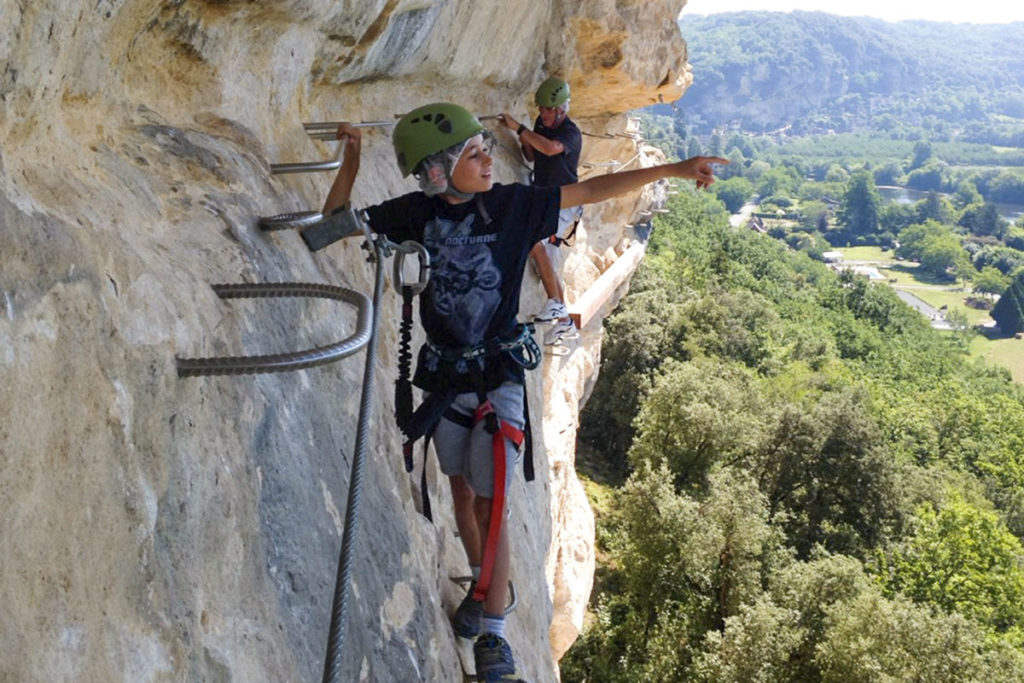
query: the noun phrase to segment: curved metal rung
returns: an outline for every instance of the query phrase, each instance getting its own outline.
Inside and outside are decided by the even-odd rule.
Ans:
[[[264,355],[196,358],[174,358],[179,377],[217,375],[267,373],[302,369],[330,363],[353,354],[363,348],[369,340],[372,305],[368,297],[357,292],[336,286],[312,283],[283,283],[220,284],[212,285],[219,298],[311,297],[338,300],[354,305],[357,309],[356,329],[351,336],[333,344],[296,352]]]
[[[278,174],[329,171],[340,168],[344,145],[338,144],[336,153],[334,159],[318,162],[283,163],[275,164],[271,164],[271,174]]]
[[[430,259],[429,253],[423,245],[415,241],[407,240],[398,245],[394,246],[393,284],[398,291],[407,286],[411,287],[413,295],[419,295],[426,287],[429,281]],[[419,259],[418,279],[415,283],[407,284],[404,277],[404,260],[407,255],[416,255]]]
[[[265,231],[274,231],[305,227],[321,221],[323,217],[322,213],[315,211],[304,211],[300,212],[285,213],[272,216],[259,218],[259,227]]]
[[[518,602],[518,596],[513,582],[510,579],[508,583],[510,597],[509,604],[505,609],[504,613],[506,616],[516,609]],[[449,580],[461,586],[466,586],[474,580],[472,576],[458,576],[456,577],[449,577]]]

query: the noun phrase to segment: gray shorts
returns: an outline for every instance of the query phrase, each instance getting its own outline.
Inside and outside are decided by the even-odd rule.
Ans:
[[[442,472],[449,476],[461,475],[477,495],[491,499],[494,494],[494,453],[492,435],[486,432],[483,421],[476,423],[471,430],[442,417],[432,437]],[[507,382],[487,394],[500,420],[504,421],[521,430],[524,426],[524,386]],[[464,393],[457,396],[451,407],[457,412],[472,417],[479,403],[476,393]],[[515,467],[521,456],[520,450],[509,440],[505,438],[506,466],[505,491],[509,487]]]
[[[559,213],[558,228],[556,234],[557,237],[564,239],[576,223],[582,217],[583,210],[582,206],[563,208]],[[564,261],[563,255],[559,246],[552,244],[550,240],[546,239],[542,242],[556,273],[560,271]]]

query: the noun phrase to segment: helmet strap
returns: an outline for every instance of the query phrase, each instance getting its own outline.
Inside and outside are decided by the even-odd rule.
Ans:
[[[447,181],[447,188],[444,193],[461,200],[468,200],[472,198],[475,193],[466,193],[461,191],[456,188],[452,180],[452,173],[468,143],[468,139],[450,148],[444,152],[444,169]]]

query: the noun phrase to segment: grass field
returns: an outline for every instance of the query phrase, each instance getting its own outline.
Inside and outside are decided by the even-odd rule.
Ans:
[[[916,263],[896,260],[893,253],[874,246],[838,248],[844,254],[843,262],[850,264],[854,262],[877,266],[889,285],[910,292],[936,309],[958,309],[964,313],[969,324],[978,326],[992,323],[988,311],[968,307],[965,302],[971,291],[962,288],[962,283],[939,279],[919,271]],[[1024,341],[1010,338],[990,338],[981,333],[970,344],[970,357],[983,359],[987,362],[1009,369],[1016,382],[1024,383]]]
[[[992,364],[1007,368],[1011,373],[1015,381],[1019,383],[1024,383],[1024,340],[1011,338],[989,339],[982,334],[971,341],[970,350],[971,357],[981,358]]]
[[[840,248],[834,249],[843,253],[844,257],[844,261],[869,261],[875,264],[883,264],[896,262],[895,257],[892,251],[882,251],[881,247],[873,246],[860,246],[858,247]]]

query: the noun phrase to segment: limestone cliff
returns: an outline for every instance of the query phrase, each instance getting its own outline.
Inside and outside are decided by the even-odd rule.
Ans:
[[[439,0],[283,1],[0,0],[0,558],[0,680],[312,681],[320,679],[356,424],[362,355],[318,369],[268,375],[178,379],[173,357],[280,352],[336,340],[352,329],[352,316],[342,307],[297,300],[221,301],[209,286],[221,282],[311,281],[372,292],[372,273],[355,239],[311,255],[294,232],[261,232],[257,217],[320,206],[332,174],[272,175],[271,162],[327,159],[333,146],[309,140],[302,121],[385,120],[427,101],[452,99],[483,115],[508,110],[525,119],[533,89],[550,72],[570,78],[575,118],[588,132],[622,131],[625,109],[677,98],[689,83],[684,47],[674,22],[684,0],[502,1]],[[404,471],[392,415],[399,303],[390,287],[384,299],[370,465],[366,478],[343,680],[461,680],[448,614],[461,595],[447,577],[466,573],[447,498],[432,465],[436,525],[417,514],[414,481]],[[512,485],[511,528],[520,601],[509,632],[524,671],[535,681],[554,680],[558,658],[575,638],[593,575],[593,522],[572,465],[578,407],[596,373],[600,340],[599,318],[571,355],[548,357],[528,385],[535,418],[538,481]],[[656,199],[649,190],[591,209],[566,267],[570,296],[583,292],[613,257],[633,213]],[[413,188],[395,171],[387,129],[367,129],[355,202],[368,205]],[[631,159],[636,153],[634,140],[585,138],[585,162]],[[497,164],[501,181],[521,180],[524,168],[508,153]],[[524,286],[523,308],[539,307],[542,289],[531,275]]]

